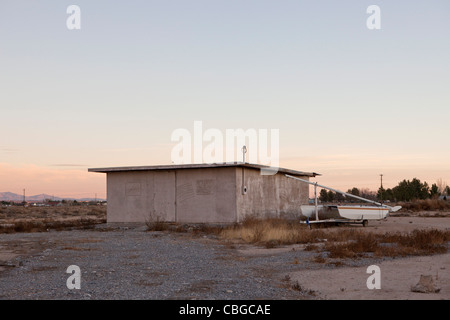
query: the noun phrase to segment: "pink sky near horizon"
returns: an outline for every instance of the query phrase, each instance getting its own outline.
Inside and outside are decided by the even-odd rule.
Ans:
[[[447,158],[431,156],[427,157],[419,156],[414,157],[398,155],[381,156],[374,153],[361,155],[337,154],[330,154],[310,156],[299,156],[291,155],[280,159],[279,166],[300,171],[315,172],[322,175],[310,179],[345,192],[351,187],[366,188],[375,191],[380,185],[380,174],[383,174],[383,186],[390,189],[404,179],[410,180],[416,178],[427,182],[430,186],[439,179],[450,184],[450,169],[442,170],[446,165]],[[46,166],[24,163],[17,165],[5,163],[0,163],[0,192],[11,192],[21,194],[24,188],[28,196],[44,193],[58,197],[77,198],[91,197],[106,198],[106,174],[87,172],[88,167],[70,165]],[[92,167],[171,164],[163,157],[155,158],[153,162],[134,162],[128,152],[126,157],[121,162],[119,157],[115,157],[117,162],[112,160],[104,165],[100,164]]]
[[[103,175],[97,175],[87,172],[87,169],[63,169],[43,167],[31,164],[27,164],[16,166],[9,164],[0,163],[0,192],[10,192],[22,194],[24,188],[26,191],[26,195],[29,196],[40,194],[46,194],[63,198],[94,198],[96,193],[98,198],[106,198],[106,177]]]

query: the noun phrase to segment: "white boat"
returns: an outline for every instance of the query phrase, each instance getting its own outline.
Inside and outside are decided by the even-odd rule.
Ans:
[[[387,218],[390,211],[389,208],[373,206],[351,205],[319,205],[317,208],[317,215],[318,219],[316,219],[316,207],[311,205],[301,206],[300,218],[302,223],[334,222],[357,223],[361,223],[366,226],[369,220],[379,220]]]
[[[305,205],[301,206],[300,218],[300,222],[309,224],[314,223],[334,222],[341,223],[361,223],[365,226],[367,226],[369,220],[377,220],[386,219],[390,212],[395,212],[401,209],[401,206],[392,207],[375,201],[370,200],[344,192],[312,182],[288,175],[286,176],[315,186],[314,192],[315,196],[315,205]],[[374,204],[370,206],[366,205],[318,205],[317,198],[317,187],[325,188],[346,196],[352,197],[362,201],[368,202]]]
[[[362,220],[366,219],[367,220],[376,220],[383,219],[387,217],[389,212],[389,208],[384,207],[368,206],[337,206],[340,216],[345,219]]]

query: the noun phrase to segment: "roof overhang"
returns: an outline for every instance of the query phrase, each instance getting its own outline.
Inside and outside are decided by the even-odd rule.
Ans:
[[[88,172],[108,173],[115,172],[147,171],[166,170],[194,169],[220,168],[225,167],[239,167],[255,169],[262,170],[268,172],[279,173],[283,173],[298,176],[314,177],[321,174],[313,172],[306,172],[283,168],[277,167],[272,167],[264,165],[239,162],[233,163],[211,164],[189,164],[167,165],[139,166],[118,167],[98,168],[89,168]]]

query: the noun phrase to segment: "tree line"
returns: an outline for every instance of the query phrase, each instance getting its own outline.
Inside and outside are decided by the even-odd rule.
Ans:
[[[447,185],[440,179],[430,187],[427,182],[421,182],[419,179],[415,178],[411,180],[404,180],[398,183],[398,185],[392,188],[385,189],[380,187],[377,192],[366,189],[359,189],[355,187],[348,189],[347,193],[357,196],[376,201],[408,201],[428,199],[435,199],[441,196],[446,196],[450,199],[450,186]],[[322,202],[340,202],[344,201],[355,202],[359,200],[348,197],[344,197],[342,194],[331,191],[332,190],[321,189],[319,196],[319,200]]]

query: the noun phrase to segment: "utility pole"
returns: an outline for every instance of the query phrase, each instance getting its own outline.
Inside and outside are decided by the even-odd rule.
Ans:
[[[381,183],[380,196],[380,203],[383,204],[383,183],[382,185],[383,179],[383,174],[380,174],[381,179]]]

